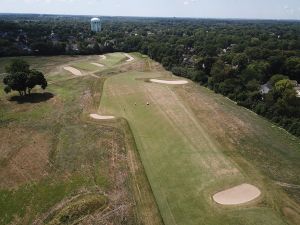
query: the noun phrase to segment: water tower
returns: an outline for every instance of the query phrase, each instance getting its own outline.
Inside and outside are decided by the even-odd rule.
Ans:
[[[95,32],[100,32],[101,30],[101,22],[99,18],[92,18],[91,21],[91,30]]]

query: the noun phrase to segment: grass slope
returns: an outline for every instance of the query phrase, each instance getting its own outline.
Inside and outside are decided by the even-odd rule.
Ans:
[[[90,76],[90,72],[81,77],[75,77],[64,71],[63,67],[67,65],[95,62],[100,56],[74,57],[57,57],[24,57],[33,67],[43,71],[46,75],[49,82],[48,92],[54,95],[49,98],[45,99],[43,94],[30,97],[30,102],[22,101],[17,102],[10,99],[15,93],[4,95],[2,82],[0,87],[0,224],[32,224],[35,220],[36,224],[68,224],[76,220],[86,224],[96,223],[100,221],[104,224],[160,224],[161,220],[146,177],[126,124],[121,121],[95,121],[89,118],[89,114],[96,111],[95,106],[99,106],[103,83],[106,78],[101,76],[102,67],[94,73],[98,73],[99,78]],[[120,66],[123,58],[122,54],[110,54],[106,60],[108,65]],[[9,63],[12,58],[0,59],[1,70]],[[136,188],[140,186],[141,193],[146,198],[139,198]],[[131,159],[129,165],[127,157]],[[145,205],[151,206],[146,209]]]
[[[195,84],[177,86],[149,83],[147,78],[159,78],[172,79],[171,75],[158,64],[139,54],[133,54],[136,59],[128,64],[123,53],[107,54],[106,59],[95,56],[24,57],[29,63],[46,74],[49,84],[46,95],[36,95],[28,102],[11,100],[12,95],[6,96],[0,83],[0,224],[23,224],[64,223],[143,224],[147,225],[174,224],[188,225],[193,224],[299,224],[300,207],[299,178],[300,141],[253,113],[236,105],[227,99]],[[260,199],[245,206],[229,207],[222,207],[213,202],[211,196],[216,192],[238,184],[246,182],[259,186],[263,194]],[[89,118],[89,113],[97,113],[118,116],[118,120],[108,121],[96,121]],[[84,76],[80,77],[73,76],[64,70],[64,66],[81,67]],[[4,67],[13,58],[1,58],[0,63],[0,73],[4,72]],[[104,64],[103,68],[93,67],[92,62]]]
[[[262,167],[256,165],[258,160],[251,161],[246,154],[227,154],[232,150],[230,145],[223,145],[223,138],[227,137],[219,135],[226,130],[218,130],[216,123],[211,129],[205,121],[214,121],[214,113],[205,118],[201,111],[216,105],[222,107],[227,100],[219,96],[219,102],[211,100],[212,106],[208,104],[199,108],[193,108],[191,104],[191,97],[186,93],[180,93],[180,89],[185,87],[177,87],[145,82],[148,78],[165,77],[167,73],[152,66],[150,60],[144,59],[149,66],[147,70],[126,72],[110,78],[105,82],[103,96],[99,111],[106,115],[113,115],[127,119],[132,131],[145,169],[165,224],[182,224],[186,225],[211,224],[285,224],[289,221],[299,221],[295,210],[299,210],[297,204],[286,196],[282,189],[274,186],[271,182],[271,176],[262,174]],[[227,208],[218,206],[212,201],[211,196],[215,192],[243,182],[247,182],[258,186],[264,194],[260,202],[254,203],[248,207],[239,207]],[[290,154],[299,157],[299,143],[293,147],[287,144],[290,148]],[[287,205],[293,208],[293,216],[284,214],[284,209]],[[237,113],[241,112],[251,114],[243,109],[231,104]],[[267,164],[272,165],[280,162],[278,157]],[[209,93],[204,96],[213,99],[216,95]],[[299,165],[291,163],[295,171],[299,170]],[[243,139],[250,147],[252,140]],[[269,145],[264,140],[260,139],[263,145]],[[289,160],[288,156],[282,154],[282,158]],[[256,126],[263,126],[260,122],[256,122]],[[291,204],[284,205],[286,199]],[[199,89],[200,97],[203,90]],[[228,106],[224,106],[224,112]],[[239,160],[233,158],[239,156]],[[249,164],[252,169],[248,170]],[[219,134],[214,134],[213,130]],[[148,107],[147,102],[151,103]]]

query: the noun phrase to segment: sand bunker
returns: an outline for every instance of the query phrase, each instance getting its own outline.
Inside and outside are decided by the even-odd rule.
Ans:
[[[102,116],[98,114],[90,114],[90,117],[94,119],[101,120],[106,120],[113,119],[116,117],[112,116]]]
[[[93,65],[100,67],[104,67],[104,65],[103,64],[95,63],[90,63]]]
[[[173,84],[177,85],[182,84],[186,84],[189,82],[185,80],[176,80],[172,81],[162,80],[154,79],[150,79],[150,81],[156,83],[169,84]]]
[[[126,62],[130,62],[134,60],[134,58],[130,55],[126,53],[124,54],[128,59],[127,58]]]
[[[72,74],[78,76],[82,76],[81,70],[80,72],[78,69],[71,67],[64,67],[64,70],[71,72]]]
[[[232,188],[216,193],[213,197],[214,201],[220,204],[225,205],[237,205],[246,203],[251,201],[259,197],[261,194],[260,190],[256,187],[252,185],[248,184],[242,184],[240,185]]]
[[[100,58],[104,60],[107,58],[105,55],[100,55]]]

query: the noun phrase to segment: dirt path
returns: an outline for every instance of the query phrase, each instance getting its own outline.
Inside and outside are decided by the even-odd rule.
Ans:
[[[80,73],[82,72],[77,69],[73,67],[67,66],[68,67],[64,67],[64,71],[65,70],[73,74],[74,75],[78,76],[82,76],[84,74]]]

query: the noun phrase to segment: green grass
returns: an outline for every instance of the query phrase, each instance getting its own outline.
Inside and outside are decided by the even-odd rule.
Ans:
[[[123,62],[128,58],[122,53],[114,53],[112,54],[106,54],[106,59],[100,59],[100,61],[99,62],[104,65],[110,67],[114,66]]]
[[[75,57],[69,56],[60,56],[44,57],[40,57],[31,56],[27,57],[11,57],[1,58],[0,61],[0,73],[4,73],[5,71],[5,67],[10,64],[12,60],[17,58],[21,58],[30,64],[31,68],[38,69],[45,73],[48,73],[56,69],[57,66],[60,66],[65,63],[69,63],[71,61],[76,61],[82,59],[84,59],[84,57],[78,56],[73,56]]]
[[[242,120],[248,128],[248,131],[241,131],[240,135],[235,135],[228,132],[227,139],[236,139],[237,145],[236,143],[237,152],[227,151],[226,153],[232,157],[238,152],[239,154],[248,160],[263,173],[273,180],[294,184],[300,184],[300,176],[299,178],[300,170],[299,164],[300,158],[300,139],[290,134],[261,117],[250,111],[241,107],[237,107],[233,102],[226,99],[220,95],[215,94],[211,91],[204,88],[196,87],[185,91],[190,92],[192,90],[200,88],[202,97],[211,99],[221,106],[223,111],[227,114]],[[224,143],[221,144],[226,144],[226,139],[218,139]],[[194,107],[195,113],[197,113],[196,107]],[[300,201],[300,198],[294,199]]]
[[[9,151],[17,151],[9,157],[13,158],[20,146],[30,143],[31,134],[42,133],[48,135],[49,139],[45,140],[50,146],[48,175],[33,182],[27,181],[14,187],[0,188],[0,224],[30,224],[36,219],[49,212],[55,205],[81,193],[85,195],[91,192],[98,195],[114,193],[113,188],[122,187],[121,193],[127,193],[123,200],[134,207],[129,210],[127,224],[143,224],[147,225],[170,224],[196,225],[201,224],[213,225],[220,224],[229,225],[292,224],[289,215],[285,216],[288,207],[295,214],[299,207],[295,202],[299,199],[298,190],[283,189],[274,184],[274,180],[295,184],[299,184],[300,141],[258,116],[236,105],[223,97],[197,85],[172,86],[143,82],[147,78],[163,77],[170,78],[164,70],[156,68],[155,72],[151,72],[152,62],[149,58],[133,53],[138,70],[145,67],[145,72],[138,72],[134,70],[120,74],[120,65],[127,60],[123,53],[107,54],[107,59],[101,60],[99,56],[75,57],[24,57],[34,67],[45,72],[50,83],[47,91],[54,94],[54,98],[44,102],[19,104],[8,100],[15,94],[6,95],[0,90],[0,131],[24,129],[28,132],[15,137],[9,146]],[[212,201],[211,194],[243,182],[247,182],[258,186],[263,194],[259,201],[246,206],[228,207],[221,207]],[[93,197],[85,204],[81,204],[81,196],[50,215],[46,222],[56,223],[60,220],[66,218],[66,214],[74,215],[69,222],[73,222],[98,208],[105,206]],[[98,68],[97,73],[100,79],[88,76],[74,78],[60,68],[66,65],[80,65],[82,70],[92,71],[89,62],[105,64],[104,69]],[[125,118],[111,121],[95,121],[88,118],[89,113],[95,113],[100,103],[99,113]],[[116,185],[116,179],[120,174],[128,176],[123,183]],[[1,58],[0,68],[8,64],[11,58]],[[8,162],[1,158],[0,169],[5,171]],[[191,101],[194,99],[205,99],[207,104]],[[229,118],[238,119],[238,125],[232,124]],[[114,224],[121,224],[119,218],[113,217]],[[6,149],[4,139],[0,151]],[[112,165],[112,152],[116,154]],[[299,221],[296,215],[294,225]],[[223,118],[218,115],[228,115]],[[109,77],[104,83],[105,77]]]
[[[175,89],[170,86],[143,82],[143,79],[163,76],[163,73],[147,73],[129,72],[108,79],[104,86],[104,92],[99,111],[105,114],[126,118],[132,130],[140,155],[165,224],[244,224],[287,224],[279,208],[281,199],[277,201],[277,193],[281,193],[278,189],[270,191],[258,170],[254,174],[247,174],[247,170],[225,154],[230,150],[228,146],[223,146],[221,141],[207,131],[205,126],[200,122],[193,112],[177,94]],[[260,204],[253,207],[237,207],[229,209],[218,207],[211,199],[212,194],[227,187],[239,184],[243,182],[247,182],[258,186],[263,193],[263,198]],[[241,108],[234,106],[238,112]],[[146,102],[150,102],[150,106],[146,106]],[[248,140],[249,146],[252,140]],[[297,169],[297,165],[292,166]],[[223,98],[222,102],[227,100]]]
[[[45,130],[54,136],[51,137],[53,149],[49,158],[52,163],[52,170],[49,171],[49,176],[44,180],[20,186],[16,190],[4,189],[0,189],[0,205],[1,217],[0,224],[9,224],[16,216],[21,218],[29,215],[29,222],[35,219],[36,215],[46,212],[52,206],[82,188],[101,187],[104,191],[110,187],[107,160],[110,156],[106,153],[109,148],[104,142],[108,140],[112,140],[115,132],[113,128],[109,129],[93,124],[89,126],[84,122],[79,119],[83,107],[80,99],[85,90],[94,83],[92,79],[85,78],[77,80],[72,80],[67,82],[63,82],[58,85],[50,85],[47,91],[54,93],[59,104],[54,106],[48,101],[34,104],[28,103],[20,104],[12,102],[6,102],[4,108],[1,108],[1,127],[10,126],[21,126],[28,131],[33,130]],[[73,176],[66,179],[57,175],[58,173],[65,174],[70,174]],[[12,143],[10,148],[14,149],[14,143]],[[6,97],[0,100],[6,101],[5,99],[10,97]],[[99,150],[99,143],[103,144]]]
[[[80,176],[74,176],[66,180],[61,180],[58,178],[55,182],[51,179],[47,179],[38,183],[26,185],[21,187],[16,190],[0,190],[0,201],[1,215],[0,224],[7,224],[11,222],[14,217],[24,217],[28,210],[32,210],[36,213],[44,213],[47,209],[67,196],[69,196],[77,190],[82,187],[88,186],[94,183],[86,177]]]
[[[14,187],[5,187],[1,183],[0,194],[0,224],[30,224],[57,204],[79,193],[84,194],[91,191],[97,194],[109,192],[115,187],[114,173],[127,173],[127,160],[116,162],[117,167],[112,169],[110,165],[111,152],[113,148],[123,159],[126,155],[125,143],[123,139],[123,129],[118,121],[105,122],[101,123],[88,119],[87,115],[95,111],[94,104],[98,102],[101,95],[103,80],[88,76],[78,77],[68,80],[71,76],[61,69],[65,64],[94,62],[99,56],[83,57],[24,57],[33,67],[44,71],[50,83],[46,91],[52,93],[54,97],[46,101],[35,103],[26,102],[22,104],[8,100],[18,93],[4,94],[0,83],[0,132],[8,129],[17,130],[21,129],[27,131],[15,137],[14,141],[0,147],[0,152],[9,149],[9,159],[1,158],[0,170],[7,170],[8,160],[17,154],[21,146],[27,146],[30,141],[31,133],[40,133],[47,134],[48,139],[36,144],[50,146],[48,159],[49,163],[46,176],[41,179],[35,179],[35,181],[25,180],[19,184],[17,181]],[[132,184],[128,177],[124,177],[124,183],[120,183],[120,190],[115,191],[124,194],[117,204],[131,204],[132,198],[129,191]],[[112,55],[107,59],[111,65],[116,65],[122,61],[122,54]],[[94,201],[84,207],[83,213],[78,216],[83,218],[88,210],[88,214],[93,213]],[[133,224],[135,220],[134,209],[129,207],[128,213],[127,224]],[[12,58],[2,58],[0,61],[1,69],[10,62]],[[120,217],[116,216],[111,220],[118,221]],[[42,92],[38,87],[34,92]],[[68,204],[65,209],[69,212]],[[75,204],[74,208],[81,208]],[[36,159],[32,158],[33,165]],[[30,157],[28,154],[23,157]]]
[[[103,69],[99,67],[92,64],[90,63],[92,62],[78,62],[78,63],[71,65],[78,69],[89,71],[97,71]]]

